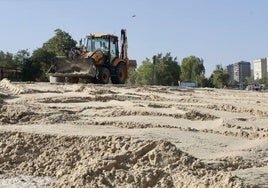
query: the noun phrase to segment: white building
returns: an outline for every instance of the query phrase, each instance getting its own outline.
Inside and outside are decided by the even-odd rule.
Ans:
[[[254,73],[254,80],[263,78],[268,72],[267,70],[268,58],[259,58],[261,59],[257,59],[253,61],[254,71],[253,69]]]

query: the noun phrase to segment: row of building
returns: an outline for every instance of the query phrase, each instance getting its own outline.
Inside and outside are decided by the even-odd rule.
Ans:
[[[264,78],[265,75],[268,75],[268,68],[267,70],[268,64],[268,58],[261,58],[253,61],[253,71],[251,68],[251,64],[250,62],[242,61],[232,64],[228,65],[226,68],[229,75],[230,81],[236,81],[240,83],[243,82],[246,77],[253,77],[255,81],[256,80]]]

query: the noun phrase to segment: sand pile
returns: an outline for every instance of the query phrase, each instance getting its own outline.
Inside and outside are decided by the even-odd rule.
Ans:
[[[23,125],[34,124],[52,124],[69,122],[73,122],[79,118],[80,117],[76,116],[74,112],[66,110],[54,109],[56,110],[50,111],[47,109],[34,108],[30,105],[14,104],[4,104],[0,109],[0,125],[17,124]]]
[[[266,111],[259,110],[252,108],[238,107],[234,105],[228,104],[224,104],[220,105],[208,105],[207,108],[220,111],[225,111],[237,113],[247,113],[252,115],[256,115],[267,116],[268,114],[268,112]]]
[[[13,132],[4,132],[0,134],[1,141],[0,144],[0,172],[11,175],[22,174],[27,176],[50,177],[56,181],[50,181],[49,186],[54,187],[106,187],[199,187],[203,187],[207,186],[218,187],[240,187],[242,185],[238,178],[223,171],[219,171],[208,167],[199,160],[178,149],[172,143],[165,141],[144,141],[127,137],[108,136],[96,137],[61,136],[42,135]]]
[[[4,78],[4,79],[0,81],[0,90],[2,93],[6,93],[12,95],[17,95],[25,92],[25,91],[22,87],[11,83],[8,79]]]

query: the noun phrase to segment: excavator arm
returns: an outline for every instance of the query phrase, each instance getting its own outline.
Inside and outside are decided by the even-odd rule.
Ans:
[[[127,50],[128,46],[126,33],[126,29],[122,29],[121,32],[121,51],[120,58],[125,60],[128,61],[128,55]]]

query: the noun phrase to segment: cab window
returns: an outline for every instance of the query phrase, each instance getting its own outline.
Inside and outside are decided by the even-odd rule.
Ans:
[[[110,54],[111,56],[111,62],[117,57],[119,56],[117,55],[118,53],[117,44],[117,40],[113,38],[111,38]]]

